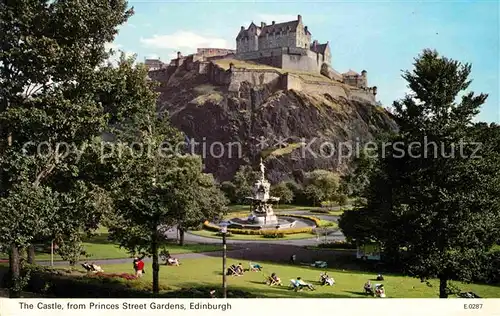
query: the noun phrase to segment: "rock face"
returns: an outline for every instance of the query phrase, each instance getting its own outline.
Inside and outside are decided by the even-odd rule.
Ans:
[[[397,126],[389,114],[381,107],[350,100],[340,97],[335,98],[327,94],[315,94],[292,90],[278,90],[275,86],[244,82],[239,84],[239,94],[228,93],[229,85],[215,85],[208,77],[195,71],[178,67],[168,69],[156,74],[153,78],[160,82],[159,111],[168,110],[173,125],[180,129],[187,137],[189,150],[203,156],[206,172],[213,173],[215,177],[222,181],[231,179],[241,164],[258,164],[261,154],[265,155],[265,161],[268,171],[268,179],[273,182],[289,179],[291,174],[296,170],[309,171],[320,168],[334,170],[342,173],[348,170],[348,163],[356,154],[356,146],[359,152],[365,143],[372,140],[380,133],[396,130]],[[349,147],[353,148],[349,156],[347,151]],[[343,156],[339,154],[339,149],[343,149]]]

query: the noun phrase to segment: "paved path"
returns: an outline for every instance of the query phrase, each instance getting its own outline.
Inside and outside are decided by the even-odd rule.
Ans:
[[[317,260],[329,261],[332,257],[353,256],[353,253],[349,251],[317,250],[306,249],[305,246],[316,246],[317,244],[325,242],[324,237],[320,238],[277,240],[243,240],[227,239],[227,244],[231,246],[233,250],[228,250],[228,256],[235,259],[261,261],[282,262],[287,262],[294,253],[297,257],[297,261],[310,262]],[[221,238],[213,238],[200,236],[189,233],[185,233],[185,242],[199,244],[222,244]],[[181,259],[211,257],[222,257],[222,251],[216,251],[215,252],[193,253],[177,254],[173,256]],[[99,265],[133,263],[130,258],[122,259],[87,260]],[[313,213],[306,211],[290,211],[291,213],[305,215],[314,216],[324,220],[337,221],[339,216],[326,215]],[[327,241],[338,241],[345,240],[345,236],[338,230],[328,233]],[[169,239],[175,240],[178,237],[175,228],[166,232],[165,236]],[[64,261],[56,261],[53,265],[67,265],[68,263]],[[50,265],[49,261],[40,261],[39,264],[44,265]],[[145,261],[150,261],[150,258],[145,258]],[[286,212],[281,209],[280,212]]]

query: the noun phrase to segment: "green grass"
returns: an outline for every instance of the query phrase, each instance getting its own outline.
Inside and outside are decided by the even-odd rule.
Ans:
[[[261,235],[253,235],[235,234],[226,238],[234,240],[258,240],[262,241],[283,240],[304,239],[313,238],[316,236],[315,235],[307,233],[300,233],[296,234],[285,235],[283,238],[272,239],[274,238],[265,238]],[[221,239],[223,237],[217,236],[216,232],[205,230],[200,230],[198,231],[190,231],[192,234],[204,237]]]
[[[254,294],[260,297],[271,297],[298,298],[302,297],[317,298],[325,297],[332,298],[360,298],[367,297],[362,292],[363,285],[368,279],[372,279],[376,276],[371,273],[331,269],[320,269],[259,262],[264,268],[264,272],[246,272],[244,276],[238,277],[228,276],[228,290],[235,289],[243,290]],[[172,290],[184,288],[205,287],[220,288],[222,279],[221,272],[221,258],[203,258],[199,259],[189,259],[181,260],[181,266],[176,267],[166,266],[160,266],[160,284]],[[385,279],[383,283],[388,297],[399,298],[438,298],[438,281],[431,281],[432,287],[420,282],[418,279],[396,275],[384,275]],[[472,291],[485,298],[500,298],[500,286],[473,284],[457,284],[462,291]],[[290,280],[299,276],[315,285],[317,290],[312,292],[308,291],[295,292],[287,289]],[[264,273],[271,274],[274,271],[282,280],[284,287],[270,287],[264,284]],[[120,265],[101,265],[105,272],[115,273],[122,272],[132,272],[130,264],[122,264]],[[321,287],[318,283],[319,275],[326,270],[335,280],[337,284],[332,287]],[[241,261],[246,268],[249,263],[238,259],[228,259],[228,265],[235,264]],[[142,282],[151,282],[151,273],[147,273]]]
[[[127,251],[112,243],[108,239],[108,232],[106,228],[100,228],[96,231],[96,235],[85,239],[83,243],[88,256],[86,257],[82,257],[81,260],[117,259],[128,258],[133,257]],[[171,254],[192,253],[216,251],[220,250],[220,246],[216,245],[200,244],[186,244],[182,246],[172,243],[167,246],[167,248]],[[45,251],[36,251],[36,261],[48,261],[51,259],[51,255]],[[57,253],[53,255],[55,261],[64,261]],[[1,254],[0,259],[8,259],[8,255]]]

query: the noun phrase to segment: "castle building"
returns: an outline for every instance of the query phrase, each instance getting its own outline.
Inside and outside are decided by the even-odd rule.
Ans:
[[[331,56],[329,43],[320,44],[317,40],[312,41],[312,35],[307,26],[304,25],[301,15],[297,15],[297,20],[281,23],[275,23],[274,21],[269,25],[262,21],[259,27],[252,22],[246,29],[243,25],[236,38],[236,58],[244,60],[251,60],[276,67],[319,72],[323,63],[331,64]]]

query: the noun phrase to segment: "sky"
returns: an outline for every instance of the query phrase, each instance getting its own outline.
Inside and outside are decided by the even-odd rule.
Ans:
[[[236,48],[235,38],[241,26],[247,27],[252,21],[259,25],[261,21],[268,23],[295,20],[300,15],[312,34],[312,38],[322,43],[329,40],[332,56],[332,67],[343,73],[351,69],[358,72],[367,70],[369,86],[378,86],[378,98],[384,106],[390,106],[394,100],[402,98],[408,89],[401,75],[403,70],[412,69],[414,58],[426,48],[436,49],[441,55],[472,65],[470,90],[479,93],[487,93],[489,97],[476,121],[500,122],[499,77],[500,7],[497,0],[454,1],[450,0],[436,1],[288,1],[181,1],[163,0],[137,1],[129,0],[129,5],[134,7],[135,14],[119,30],[119,34],[110,46],[130,54],[137,54],[138,62],[148,58],[159,58],[168,62],[179,50],[184,55],[195,52],[197,47]]]

